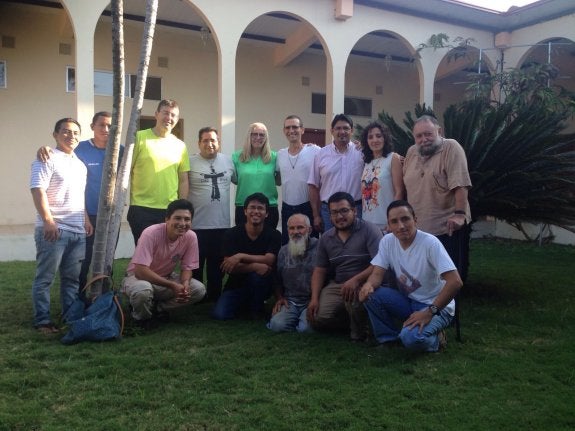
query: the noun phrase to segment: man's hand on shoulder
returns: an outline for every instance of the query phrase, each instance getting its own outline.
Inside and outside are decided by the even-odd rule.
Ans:
[[[51,147],[47,146],[43,146],[38,149],[37,154],[37,160],[46,163],[50,158],[53,153],[53,151]]]

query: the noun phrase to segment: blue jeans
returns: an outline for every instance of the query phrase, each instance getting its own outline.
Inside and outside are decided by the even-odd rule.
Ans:
[[[259,318],[264,312],[264,302],[271,296],[272,290],[272,276],[263,277],[252,271],[248,276],[244,286],[237,288],[229,289],[225,289],[222,293],[212,311],[212,318],[219,320],[228,320],[236,318],[242,309],[247,309],[252,318]]]
[[[288,299],[289,308],[282,306],[280,311],[274,315],[273,315],[268,324],[268,328],[275,332],[291,332],[289,331],[306,332],[311,331],[311,328],[308,324],[306,315],[307,311],[307,302],[302,304],[298,304]]]
[[[396,324],[396,320],[403,322],[414,312],[425,308],[429,305],[411,299],[394,289],[387,287],[377,288],[364,303],[370,319],[375,337],[379,343],[383,343],[400,339],[403,345],[408,349],[416,351],[436,352],[439,348],[438,333],[449,325],[453,318],[447,311],[442,310],[440,315],[434,316],[430,322],[419,333],[419,326],[409,329]]]
[[[66,321],[66,314],[70,306],[76,299],[78,295],[80,270],[85,254],[85,233],[75,233],[63,230],[59,230],[59,238],[54,242],[44,240],[43,227],[37,227],[35,231],[36,255],[36,273],[32,288],[32,296],[34,311],[34,325],[37,326],[50,323],[50,289],[58,269],[60,274],[60,294],[62,315]]]
[[[333,227],[330,216],[328,204],[322,201],[320,210],[323,223],[323,232],[326,232]],[[362,218],[362,202],[361,200],[355,201],[356,217],[360,219]]]

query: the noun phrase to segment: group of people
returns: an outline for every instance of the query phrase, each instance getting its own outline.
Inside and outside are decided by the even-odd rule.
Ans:
[[[344,114],[335,115],[331,125],[333,142],[322,148],[301,141],[305,131],[301,118],[292,114],[285,119],[283,130],[289,145],[276,152],[271,149],[267,127],[262,123],[250,124],[243,147],[229,156],[221,152],[217,130],[207,126],[198,132],[198,153],[189,157],[185,143],[171,133],[179,118],[179,107],[174,100],[161,100],[155,113],[155,127],[137,132],[131,170],[128,219],[136,247],[122,284],[135,323],[147,330],[168,319],[171,309],[203,300],[215,303],[210,316],[221,321],[243,316],[265,318],[271,331],[348,331],[353,341],[377,340],[380,344],[400,342],[412,350],[437,351],[445,340],[443,329],[454,319],[454,299],[466,276],[470,214],[466,194],[471,185],[464,151],[456,141],[443,138],[436,118],[425,116],[416,120],[413,130],[414,142],[404,160],[393,151],[391,132],[382,124],[372,122],[363,131],[360,142],[353,142],[354,122]],[[92,246],[85,238],[92,238],[111,114],[100,111],[92,120],[93,139],[79,143],[80,125],[70,117],[58,121],[53,132],[56,149],[41,148],[33,165],[30,185],[38,215],[36,224],[37,270],[33,286],[34,326],[44,333],[56,333],[59,329],[50,317],[50,286],[59,268],[63,319],[79,288],[86,283]],[[230,223],[231,183],[236,184],[234,226]],[[266,301],[275,293],[275,303],[268,320]],[[282,189],[281,216],[278,207],[278,185]],[[281,217],[281,233],[276,229]]]

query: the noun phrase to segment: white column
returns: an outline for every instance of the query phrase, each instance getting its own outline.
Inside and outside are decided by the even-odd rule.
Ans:
[[[93,0],[89,1],[77,0],[61,0],[69,15],[74,31],[75,40],[76,78],[76,116],[81,125],[84,132],[89,131],[89,127],[94,111],[94,33],[102,12],[109,4],[109,0]]]

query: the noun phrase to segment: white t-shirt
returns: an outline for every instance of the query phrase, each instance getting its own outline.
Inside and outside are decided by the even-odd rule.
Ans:
[[[304,144],[302,150],[295,156],[290,155],[287,148],[280,149],[277,156],[276,169],[281,174],[282,188],[282,201],[293,206],[299,205],[309,201],[309,196],[307,180],[311,170],[315,156],[319,152],[320,147],[314,144]]]
[[[433,235],[417,230],[416,236],[412,244],[405,251],[401,246],[399,240],[392,234],[385,235],[380,242],[378,253],[371,261],[372,265],[378,266],[387,270],[391,267],[395,272],[398,288],[403,294],[416,301],[431,305],[445,284],[444,280],[439,276],[443,273],[457,269],[439,240]],[[453,317],[455,305],[453,299],[445,308]]]
[[[192,229],[196,230],[203,229],[226,229],[230,227],[230,183],[236,179],[234,166],[230,157],[219,152],[215,159],[206,159],[197,154],[190,156],[190,183],[188,199],[192,202],[195,211],[192,221]]]

